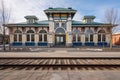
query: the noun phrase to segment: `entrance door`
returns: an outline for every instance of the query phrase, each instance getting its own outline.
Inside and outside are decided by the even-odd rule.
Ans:
[[[65,42],[66,38],[65,40],[65,35],[56,35],[55,38],[55,45],[58,46],[65,46]]]

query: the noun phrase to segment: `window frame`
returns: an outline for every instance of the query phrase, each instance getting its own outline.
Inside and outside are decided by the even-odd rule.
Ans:
[[[45,30],[40,30],[39,33],[39,42],[47,42],[48,40],[47,35],[47,31]],[[45,36],[46,36],[46,37],[45,38]]]
[[[34,42],[35,40],[35,34],[33,30],[28,30],[26,34],[26,41],[29,42]],[[32,41],[32,39],[33,39],[33,40]]]
[[[94,34],[92,30],[90,29],[89,29],[85,31],[85,42],[93,42],[94,40]],[[91,37],[92,37],[92,38],[91,39]]]
[[[22,42],[22,32],[20,30],[16,30],[14,33],[14,42]]]

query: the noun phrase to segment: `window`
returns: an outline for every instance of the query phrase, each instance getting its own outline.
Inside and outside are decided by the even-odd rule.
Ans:
[[[34,41],[34,34],[31,34],[31,41]]]
[[[27,34],[27,41],[30,41],[30,36],[31,35]]]
[[[105,43],[106,39],[105,37],[106,37],[104,33],[102,36],[102,41],[104,41]]]
[[[104,30],[100,30],[98,33],[98,42],[105,42],[106,41],[106,37],[105,32]]]
[[[15,34],[14,37],[14,41],[17,41],[17,34]]]
[[[85,41],[88,42],[89,40],[89,34],[85,34]]]
[[[31,42],[34,41],[34,31],[33,30],[29,30],[28,29],[27,34],[26,38],[27,36],[27,41]]]
[[[22,40],[22,32],[20,30],[16,30],[14,33],[14,41],[17,42],[21,42]]]
[[[47,42],[47,32],[45,30],[41,30],[39,33],[39,41],[42,42]]]
[[[59,27],[59,22],[55,22],[55,29]]]
[[[55,32],[57,34],[65,34],[65,30],[62,28],[57,28]]]
[[[102,35],[98,34],[98,42],[101,42],[101,36]]]
[[[86,30],[85,35],[85,41],[88,42],[93,42],[93,31],[89,29],[90,30]]]
[[[65,26],[65,23],[62,23],[62,26]]]
[[[47,42],[47,34],[44,34],[44,41]]]
[[[39,34],[39,40],[41,43],[42,39],[42,34]]]
[[[81,36],[79,35],[77,37],[79,43],[81,40]]]
[[[90,34],[90,42],[93,42],[93,34]]]
[[[73,42],[76,42],[76,35],[73,35]]]
[[[19,35],[19,41],[22,41],[22,35]]]
[[[80,31],[78,30],[74,30],[73,33],[73,42],[80,42],[81,40]]]
[[[66,23],[64,22],[62,22],[62,26],[65,30],[66,28]]]

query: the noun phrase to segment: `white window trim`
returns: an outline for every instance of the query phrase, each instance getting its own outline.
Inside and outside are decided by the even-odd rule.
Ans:
[[[17,39],[17,41],[14,40],[14,42],[21,42],[23,41],[19,41],[19,35],[23,36],[21,35],[23,34],[17,33],[15,33],[14,36],[16,35]],[[22,39],[21,38],[21,40],[22,40]]]
[[[99,32],[98,36],[99,34],[101,38],[99,42],[106,42],[106,35],[102,33],[100,34]],[[103,35],[105,35],[105,41],[103,41]]]
[[[92,41],[90,41],[90,37],[91,39],[90,35],[93,35],[94,36],[94,34],[88,34],[88,41],[85,40],[85,42],[94,42]],[[94,37],[93,38],[94,41]],[[86,36],[86,35],[85,34],[85,36]]]
[[[31,33],[27,33],[26,36],[26,41],[29,42],[35,42],[35,34]],[[27,41],[27,35],[29,35],[30,39],[31,40]],[[34,35],[34,41],[32,41],[32,35]]]
[[[40,34],[38,35],[42,35],[42,41],[38,41],[41,42],[45,42],[44,38],[45,34],[47,35],[47,33],[38,33]],[[40,37],[41,36],[39,36],[39,37]]]

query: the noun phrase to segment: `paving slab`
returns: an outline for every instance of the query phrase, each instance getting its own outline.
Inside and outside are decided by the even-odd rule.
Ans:
[[[48,52],[0,52],[0,57],[120,57],[120,52],[79,52],[81,51],[77,52],[69,52],[66,50],[62,50],[64,51],[60,51]]]
[[[0,80],[120,80],[120,71],[106,71],[108,70],[104,71],[99,71],[101,70],[95,71],[91,70],[81,71],[83,70],[77,71],[67,71],[69,70],[63,71],[44,71],[28,70],[23,70],[25,71],[18,70],[14,70],[13,72],[0,75]]]

